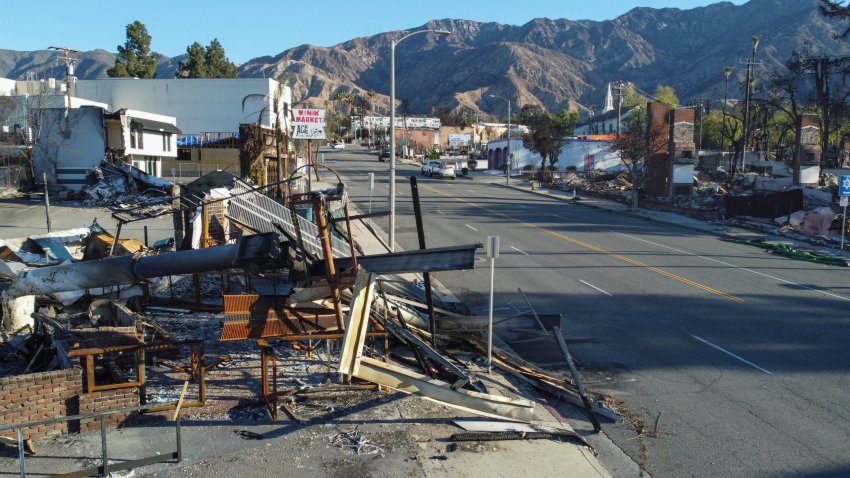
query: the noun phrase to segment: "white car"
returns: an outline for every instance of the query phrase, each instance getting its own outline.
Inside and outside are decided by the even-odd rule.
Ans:
[[[332,149],[345,149],[345,143],[343,142],[335,142],[331,144]]]
[[[453,180],[456,178],[455,169],[455,165],[450,163],[446,163],[436,160],[426,160],[421,167],[421,174],[432,176],[447,177]]]

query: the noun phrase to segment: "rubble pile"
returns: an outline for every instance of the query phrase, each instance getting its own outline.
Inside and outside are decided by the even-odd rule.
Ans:
[[[692,195],[681,195],[642,197],[640,205],[644,207],[673,211],[726,224],[751,228],[763,232],[777,234],[823,246],[839,247],[841,232],[841,211],[837,204],[838,176],[827,172],[823,174],[818,185],[805,187],[793,186],[791,177],[776,177],[762,173],[750,172],[736,175],[735,180],[730,184],[728,172],[719,167],[713,170],[694,172]],[[630,204],[632,187],[627,172],[610,172],[590,171],[584,172],[566,171],[553,173],[554,180],[548,187],[600,196]],[[762,217],[729,210],[727,198],[742,198],[783,193],[796,190],[802,191],[802,201],[799,208],[776,217]],[[787,203],[785,196],[776,196],[775,202]],[[762,168],[767,172],[774,168]]]
[[[513,387],[495,387],[476,378],[485,368],[479,317],[468,316],[463,307],[422,285],[422,273],[472,268],[478,244],[350,258],[344,243],[338,246],[322,228],[335,227],[345,241],[352,241],[348,211],[330,211],[328,204],[348,205],[344,187],[338,187],[293,198],[319,212],[314,223],[287,215],[289,210],[253,189],[231,196],[223,208],[227,217],[239,216],[239,207],[262,211],[258,220],[239,222],[244,229],[227,244],[173,252],[113,238],[95,223],[87,229],[4,243],[4,267],[0,269],[5,304],[24,299],[34,301],[28,324],[0,334],[0,377],[61,369],[78,370],[79,404],[114,401],[115,408],[145,402],[154,412],[179,410],[188,418],[241,421],[275,419],[282,413],[300,425],[315,420],[330,420],[368,406],[390,389],[427,398],[440,404],[489,417],[524,422],[532,420],[534,404]],[[581,406],[592,416],[618,417],[598,395],[584,393],[578,378],[547,372],[496,346],[493,365],[521,378],[526,386]],[[354,429],[329,438],[333,445],[370,455],[377,448]],[[329,226],[329,216],[346,217],[346,223]],[[220,220],[220,216],[198,214],[195,221]],[[517,331],[515,316],[499,320]],[[10,312],[5,310],[2,324],[8,324]]]

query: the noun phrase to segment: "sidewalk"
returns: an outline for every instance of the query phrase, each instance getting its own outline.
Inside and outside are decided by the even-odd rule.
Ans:
[[[472,179],[477,182],[481,182],[528,193],[620,214],[628,215],[662,223],[670,224],[726,238],[744,240],[762,239],[767,242],[781,242],[805,249],[816,248],[829,251],[835,256],[850,258],[850,251],[840,251],[838,248],[812,244],[799,239],[780,235],[770,234],[742,227],[714,223],[689,217],[679,213],[642,208],[632,211],[630,205],[608,199],[584,195],[580,192],[566,191],[536,187],[532,190],[531,185],[527,179],[512,176],[507,185],[503,173],[493,174],[486,172],[479,172],[472,175]]]

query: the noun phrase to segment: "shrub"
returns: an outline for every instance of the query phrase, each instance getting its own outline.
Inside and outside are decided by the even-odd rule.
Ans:
[[[476,167],[477,169],[478,162],[475,160],[468,160],[467,162],[467,166],[469,170],[475,171]]]
[[[577,171],[577,167],[575,165],[571,165],[566,168],[566,171],[571,172],[575,172]]]
[[[527,164],[523,166],[523,171],[533,171],[534,167],[534,166],[530,164]]]

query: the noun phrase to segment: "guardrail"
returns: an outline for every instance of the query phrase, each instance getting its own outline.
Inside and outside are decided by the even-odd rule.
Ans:
[[[109,464],[106,431],[105,416],[120,413],[127,413],[160,407],[164,405],[177,407],[178,402],[162,404],[151,404],[106,411],[32,421],[9,425],[0,426],[0,432],[7,430],[15,430],[17,434],[19,455],[20,478],[26,478],[25,448],[24,443],[23,430],[31,427],[65,421],[71,421],[98,418],[100,422],[102,465],[59,475],[51,475],[55,478],[72,478],[94,476],[98,475],[107,476],[110,472],[130,469],[141,466],[163,462],[173,459],[180,463],[182,459],[181,428],[179,414],[174,421],[176,437],[176,450],[165,454],[159,454],[111,465]]]

